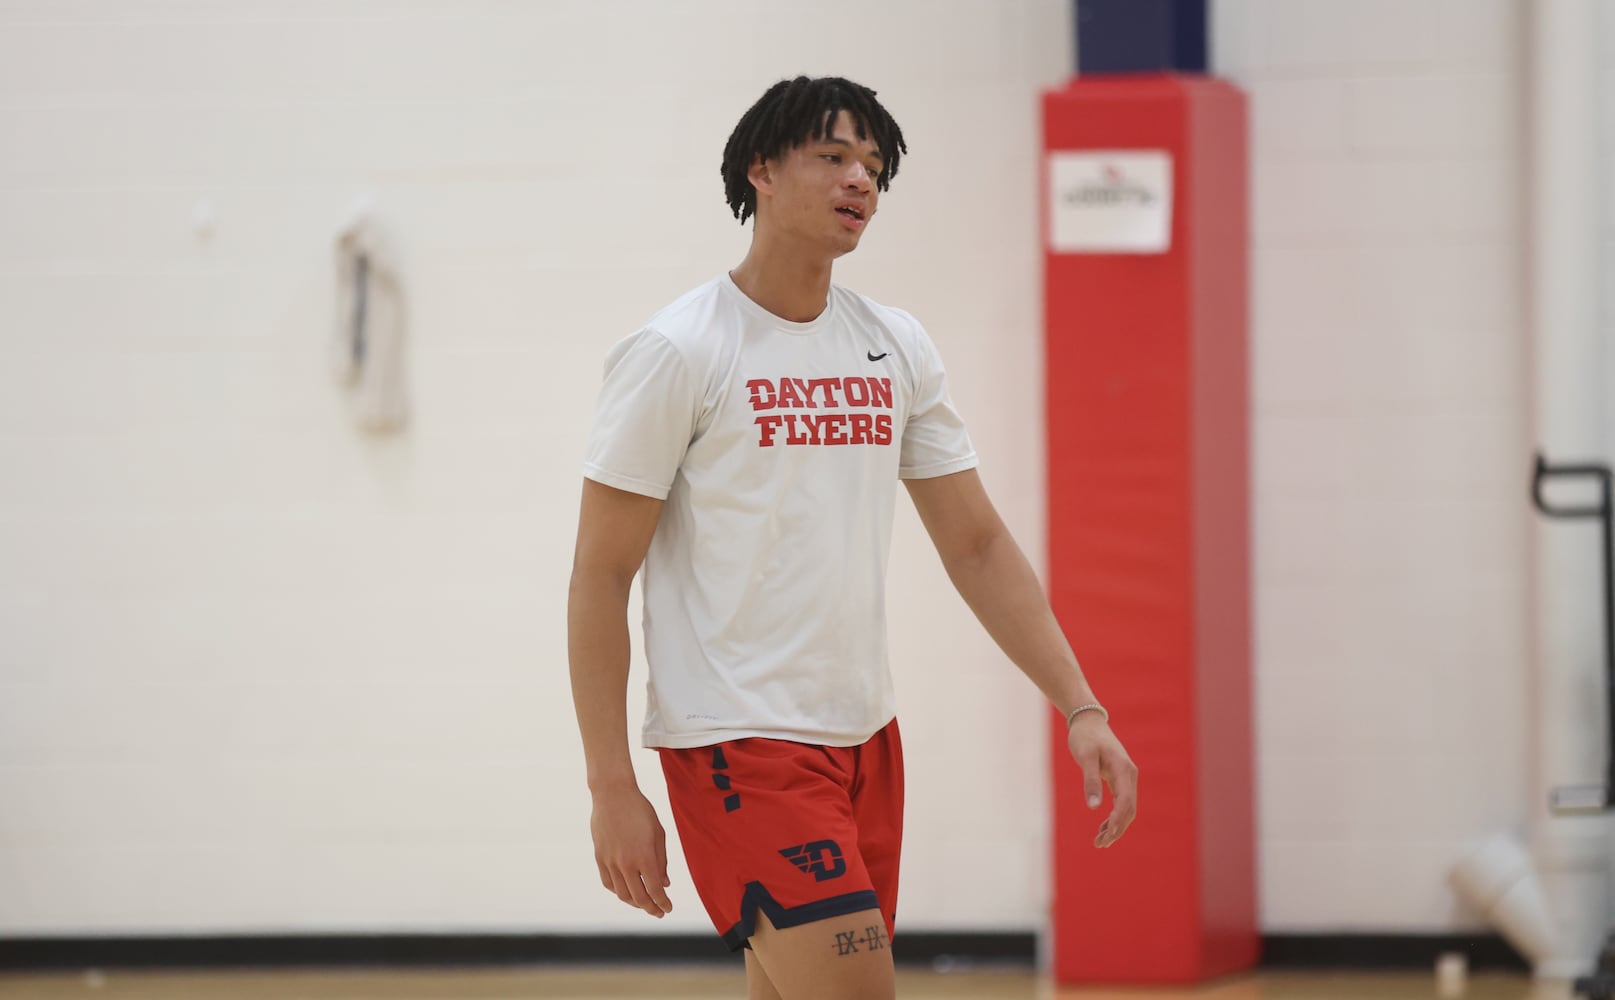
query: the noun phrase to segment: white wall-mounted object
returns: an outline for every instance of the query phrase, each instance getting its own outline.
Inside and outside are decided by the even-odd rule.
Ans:
[[[398,256],[377,215],[374,196],[361,193],[336,237],[336,291],[332,359],[336,377],[352,394],[356,421],[367,430],[382,432],[402,429],[409,417],[406,354],[407,314]]]

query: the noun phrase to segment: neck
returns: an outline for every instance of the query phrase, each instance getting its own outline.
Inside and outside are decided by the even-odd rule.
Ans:
[[[809,255],[776,245],[758,230],[746,257],[729,275],[742,292],[770,313],[790,322],[810,322],[826,309],[831,278],[832,259]]]

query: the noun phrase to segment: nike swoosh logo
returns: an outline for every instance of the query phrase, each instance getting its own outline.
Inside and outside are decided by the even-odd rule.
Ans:
[[[877,355],[872,352],[866,352],[867,359],[872,362],[881,360],[888,356],[889,352],[885,352]]]

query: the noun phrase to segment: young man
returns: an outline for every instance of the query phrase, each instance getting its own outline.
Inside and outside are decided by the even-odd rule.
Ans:
[[[730,207],[741,222],[756,216],[751,249],[736,269],[682,296],[610,352],[589,446],[569,604],[570,670],[593,800],[592,833],[602,885],[624,901],[659,917],[670,910],[664,830],[631,769],[625,704],[630,647],[626,610],[631,581],[643,564],[644,634],[650,674],[644,744],[659,748],[674,816],[695,886],[720,935],[745,957],[752,1000],[891,998],[895,991],[889,944],[895,914],[902,805],[902,758],[885,643],[884,580],[897,481],[902,478],[955,586],[1005,653],[1067,717],[1070,750],[1084,773],[1087,802],[1096,809],[1107,781],[1115,802],[1094,843],[1113,845],[1134,818],[1137,772],[1077,665],[1029,565],[995,512],[975,471],[977,458],[948,394],[939,354],[913,317],[831,284],[832,262],[855,248],[906,152],[901,131],[869,89],[840,78],[798,78],[775,85],[743,116],[726,145],[722,168]]]

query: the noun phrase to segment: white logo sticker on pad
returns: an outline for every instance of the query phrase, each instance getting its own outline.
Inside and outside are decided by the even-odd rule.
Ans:
[[[1172,160],[1169,152],[1158,150],[1086,150],[1051,152],[1048,157],[1049,207],[1049,248],[1055,253],[1164,253],[1170,246],[1172,207]]]

